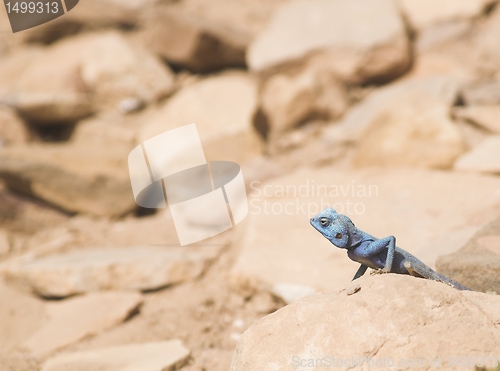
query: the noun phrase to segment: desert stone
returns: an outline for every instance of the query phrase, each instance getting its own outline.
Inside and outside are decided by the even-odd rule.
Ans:
[[[132,290],[152,290],[199,276],[204,270],[208,261],[216,256],[220,248],[216,246],[196,247],[182,247],[138,246],[118,248],[82,248],[77,250],[50,255],[26,262],[14,262],[6,267],[5,274],[8,278],[27,286],[40,295],[50,297],[65,297],[70,295],[92,291],[125,289]]]
[[[117,32],[107,32],[100,34],[86,34],[68,38],[55,43],[48,47],[44,53],[28,64],[6,96],[9,102],[25,117],[36,124],[64,124],[74,122],[101,108],[110,106],[115,109],[119,102],[127,98],[139,98],[148,103],[169,95],[173,90],[173,74],[168,67],[147,51],[133,45]]]
[[[500,134],[500,105],[475,105],[473,106],[456,107],[453,111],[455,117],[467,120],[480,127],[494,133]]]
[[[461,156],[456,162],[454,168],[458,170],[473,171],[500,174],[500,135],[494,135],[486,138],[470,151]]]
[[[31,60],[19,74],[15,84],[8,93],[6,97],[10,105],[14,107],[23,117],[38,125],[55,124],[66,124],[82,118],[92,113],[90,98],[86,91],[86,87],[79,76],[78,55],[80,47],[79,43],[64,42],[54,44],[42,53]]]
[[[470,20],[481,15],[494,1],[490,0],[442,0],[438,2],[431,0],[398,0],[399,5],[413,28],[420,31],[425,28],[440,23],[448,23],[456,21]]]
[[[297,301],[265,317],[251,327],[240,337],[232,361],[230,371],[284,370],[294,368],[326,369],[333,366],[346,371],[355,367],[360,369],[385,368],[403,371],[416,366],[414,362],[420,362],[418,368],[424,370],[447,368],[447,360],[457,354],[465,354],[469,357],[479,357],[488,358],[490,367],[496,364],[496,351],[500,346],[500,333],[497,325],[500,320],[500,297],[474,292],[462,292],[441,283],[408,276],[389,274],[372,277],[363,277],[357,282],[358,288],[323,294],[319,294]],[[442,342],[444,332],[448,341]]]
[[[57,226],[68,221],[69,217],[68,215],[44,203],[11,191],[0,185],[0,223],[3,228],[16,232],[31,234]]]
[[[12,108],[7,107],[0,105],[0,147],[11,144],[15,144],[24,143],[28,142],[29,138],[29,133],[27,128],[22,120]]]
[[[128,42],[123,36],[116,32],[110,32],[105,34],[91,35],[81,40],[81,77],[84,83],[91,88],[94,100],[99,105],[108,104],[117,106],[122,100],[129,98],[137,98],[147,103],[154,102],[161,98],[167,96],[173,92],[174,76],[171,70],[157,58],[145,50]]]
[[[126,371],[130,370],[153,371],[161,371],[178,369],[186,362],[191,352],[184,346],[180,340],[169,340],[169,341],[135,344],[131,344],[88,351],[61,354],[47,360],[43,366],[41,371],[83,371],[87,370],[114,371]]]
[[[342,142],[355,143],[363,137],[364,132],[381,112],[385,110],[396,109],[394,101],[404,96],[414,94],[424,95],[430,97],[434,97],[445,104],[450,108],[457,98],[459,92],[460,82],[457,78],[446,76],[434,76],[432,77],[410,79],[388,85],[375,91],[360,102],[349,109],[340,121],[325,130],[323,137],[324,140],[334,143]]]
[[[294,128],[315,116],[330,119],[336,119],[344,113],[348,104],[345,89],[341,82],[334,76],[325,71],[319,71],[311,68],[303,71],[294,77],[283,74],[277,74],[267,80],[263,88],[261,100],[264,112],[269,121],[270,131],[272,136]]]
[[[9,253],[11,247],[10,246],[9,237],[6,231],[1,229],[0,230],[0,258],[8,253]]]
[[[0,332],[3,336],[0,336],[0,354],[4,352],[9,352],[17,346],[27,340],[43,323],[45,314],[45,309],[43,301],[37,298],[18,291],[13,287],[8,286],[2,281],[0,281],[0,300],[2,304],[0,307]]]
[[[28,194],[70,212],[82,212],[94,215],[122,215],[134,209],[135,205],[129,178],[126,161],[128,153],[126,150],[116,151],[104,145],[100,146],[94,146],[91,152],[85,145],[73,146],[69,144],[41,145],[19,146],[6,148],[0,151],[0,176],[12,190]]]
[[[247,74],[239,72],[231,72],[206,78],[177,92],[164,106],[153,119],[147,123],[139,134],[139,138],[141,142],[171,129],[190,124],[195,122],[207,160],[220,160],[233,161],[241,164],[259,154],[262,150],[263,145],[262,141],[253,125],[253,118],[257,104],[257,86],[255,81]]]
[[[312,1],[296,0],[283,5],[274,15],[267,28],[256,37],[248,49],[247,59],[249,67],[255,71],[261,71],[285,64],[304,60],[313,53],[326,53],[331,69],[337,72],[342,78],[360,82],[372,79],[397,76],[408,68],[410,60],[408,39],[403,21],[394,2],[386,0],[316,0]]]
[[[487,81],[481,81],[472,83],[463,87],[461,92],[461,96],[463,100],[466,105],[493,105],[500,104],[500,81],[494,80]]]
[[[498,278],[500,275],[500,219],[496,219],[488,223],[482,228],[458,251],[450,254],[439,257],[436,263],[438,269],[444,274],[458,280],[474,290],[486,292],[492,291],[500,294],[500,282]]]
[[[123,321],[142,301],[141,295],[137,293],[109,292],[99,292],[73,298],[58,302],[46,303],[46,318],[40,327],[20,346],[37,355],[44,355],[77,341],[86,336],[94,335]]]
[[[445,101],[421,92],[416,92],[396,98],[390,106],[378,113],[363,134],[357,145],[355,156],[353,161],[356,166],[411,166],[441,168],[450,168],[457,157],[465,151],[465,144],[460,132],[453,122],[449,117],[449,106]]]
[[[175,9],[155,10],[143,20],[143,30],[141,34],[141,41],[151,50],[175,66],[180,66],[196,72],[206,72],[226,67],[243,67],[245,63],[245,50],[250,41],[250,35],[242,32],[237,29],[225,27],[207,20],[198,19],[191,14]]]

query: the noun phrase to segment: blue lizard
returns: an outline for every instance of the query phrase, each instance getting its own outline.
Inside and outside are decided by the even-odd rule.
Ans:
[[[410,275],[438,281],[449,285],[460,290],[470,290],[470,289],[436,272],[422,262],[410,253],[396,246],[396,240],[394,236],[390,236],[380,239],[372,236],[356,228],[354,224],[349,217],[338,213],[332,208],[326,208],[322,212],[310,219],[311,225],[317,230],[336,247],[346,249],[348,257],[352,260],[361,264],[353,279],[354,280],[362,276],[366,271],[368,267],[376,270],[382,273],[393,273]]]

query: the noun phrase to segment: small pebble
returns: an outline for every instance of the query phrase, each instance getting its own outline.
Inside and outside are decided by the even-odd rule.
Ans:
[[[144,103],[141,99],[135,98],[126,98],[119,103],[118,108],[121,113],[126,114],[137,111],[143,108],[144,107]]]

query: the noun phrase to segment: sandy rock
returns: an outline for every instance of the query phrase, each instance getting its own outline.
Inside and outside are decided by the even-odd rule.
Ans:
[[[409,67],[410,57],[407,37],[403,23],[396,6],[393,2],[384,0],[369,1],[363,0],[345,0],[327,1],[323,0],[305,1],[291,1],[282,6],[274,15],[267,28],[255,38],[248,50],[247,63],[252,70],[261,71],[289,63],[303,62],[311,53],[324,53],[330,69],[337,72],[343,79],[360,82],[398,76]]]
[[[0,88],[0,98],[4,101],[8,94],[10,94],[15,88],[18,83],[20,75],[22,74],[34,59],[40,58],[43,53],[43,48],[36,46],[27,46],[25,47],[13,50],[7,53],[3,53],[0,59],[0,81],[2,81]],[[8,36],[12,37],[12,33],[9,30],[10,35]]]
[[[185,363],[190,355],[190,351],[184,346],[180,340],[169,340],[160,342],[136,344],[132,344],[87,351],[68,353],[55,356],[47,360],[43,366],[41,371],[85,371],[89,370],[116,371],[126,371],[131,369],[145,371],[160,371],[177,369]]]
[[[479,16],[486,10],[486,8],[495,2],[495,0],[444,0],[437,2],[430,0],[398,0],[399,6],[411,25],[415,30],[420,31],[428,27],[441,23],[451,23],[457,21],[470,20]]]
[[[26,147],[22,146],[10,147],[0,151],[0,177],[4,179],[11,189],[29,194],[46,202],[70,212],[83,212],[95,215],[121,215],[134,209],[135,205],[127,169],[126,161],[128,153],[116,151],[105,147],[95,147],[90,152],[86,146],[73,146],[66,144],[58,145],[41,145]]]
[[[53,47],[48,51],[36,58],[37,63],[31,62],[21,74],[15,87],[7,97],[8,104],[16,109],[26,119],[37,124],[64,124],[76,121],[92,113],[92,109],[86,89],[79,76],[78,67],[75,60],[75,55],[78,51],[78,46],[67,45],[71,48],[61,48]],[[65,63],[60,65],[61,59]]]
[[[195,19],[201,19],[210,24],[218,24],[226,30],[234,30],[238,33],[248,35],[253,38],[266,27],[269,21],[278,8],[282,5],[288,2],[288,0],[240,0],[236,2],[231,0],[212,0],[209,7],[204,0],[186,0],[184,1],[171,4],[171,8],[177,8]]]
[[[6,97],[9,104],[18,110],[21,115],[27,119],[41,125],[46,124],[63,124],[75,121],[92,113],[92,109],[86,87],[79,75],[78,55],[80,52],[81,44],[64,42],[50,46],[34,58],[19,72],[15,86],[8,93]]]
[[[54,254],[28,261],[14,261],[4,269],[4,275],[13,281],[29,287],[40,295],[50,297],[62,297],[85,292],[100,290],[130,289],[135,290],[152,290],[197,277],[204,271],[208,262],[216,256],[220,248],[219,246],[189,247],[141,246],[143,247],[88,248]]]
[[[45,52],[30,63],[21,73],[14,87],[5,98],[13,106],[25,117],[34,123],[43,124],[71,123],[89,115],[97,109],[108,105],[115,106],[125,98],[138,98],[148,103],[169,95],[173,90],[173,75],[170,69],[146,51],[132,45],[119,32],[107,32],[100,34],[88,34],[65,39],[46,48]]]
[[[421,92],[414,92],[400,97],[392,102],[392,106],[378,113],[364,132],[362,137],[357,144],[356,152],[353,162],[356,166],[410,166],[440,168],[450,168],[454,161],[465,149],[464,141],[459,131],[449,117],[449,105],[444,101]]]
[[[457,60],[454,57],[440,53],[436,51],[434,52],[427,52],[422,54],[415,60],[411,71],[404,77],[411,79],[426,79],[440,77],[447,77],[454,78],[460,81],[468,81],[474,76],[472,71]]]
[[[58,124],[60,125],[73,123],[93,113],[89,98],[85,93],[64,92],[30,92],[26,93],[22,92],[14,96],[9,103],[13,107],[27,120],[39,126]]]
[[[500,70],[499,66],[500,60],[500,51],[498,47],[498,36],[500,32],[500,7],[496,6],[492,11],[484,22],[478,26],[474,36],[469,43],[465,45],[465,49],[463,54],[466,58],[467,53],[472,55],[475,58],[470,62],[473,62],[477,70],[481,72],[481,76],[485,76],[490,77],[495,76],[498,80],[500,77]]]
[[[500,81],[494,80],[490,80],[488,81],[481,81],[473,83],[463,87],[461,91],[461,96],[465,104],[469,106],[476,105],[493,105],[500,104]]]
[[[104,146],[109,147],[123,148],[131,151],[135,146],[137,133],[141,125],[140,118],[129,120],[129,116],[125,116],[118,113],[113,113],[112,115],[98,116],[91,117],[80,121],[73,131],[70,138],[70,142],[77,145],[96,146],[100,147]]]
[[[398,245],[414,254],[427,264],[433,267],[436,257],[458,250],[485,222],[499,215],[500,197],[500,178],[492,176],[419,169],[375,169],[351,170],[324,167],[314,170],[300,170],[288,175],[262,182],[255,182],[248,187],[249,214],[240,228],[236,245],[242,247],[228,277],[232,287],[246,294],[265,289],[287,300],[291,291],[307,294],[312,287],[315,291],[326,291],[338,289],[350,282],[359,265],[351,261],[343,250],[336,248],[309,225],[309,218],[325,207],[332,206],[338,211],[349,215],[358,227],[377,237],[394,235]]]
[[[500,134],[500,105],[476,105],[472,106],[455,107],[452,112],[455,118],[465,119],[491,132]]]
[[[190,124],[195,123],[203,148],[207,160],[224,160],[242,163],[256,156],[262,151],[263,145],[261,138],[253,126],[253,118],[257,104],[257,86],[253,79],[246,74],[238,72],[232,72],[207,78],[182,89],[169,99],[157,115],[146,124],[139,134],[139,138],[141,142],[171,129]]]
[[[103,292],[101,293],[94,293],[61,301],[46,304],[46,318],[38,330],[34,333],[20,346],[37,355],[43,355],[75,342],[87,336],[96,334],[121,322],[142,303],[141,295],[137,293]]]
[[[158,210],[155,214],[138,218],[132,215],[126,218],[118,220],[97,219],[87,216],[83,216],[73,217],[68,225],[78,236],[79,241],[77,247],[100,246],[104,247],[154,245],[178,245],[178,240],[175,227],[171,214],[168,209],[163,211]]]
[[[418,54],[428,51],[435,50],[439,50],[440,46],[457,41],[459,42],[472,30],[472,23],[468,20],[458,20],[449,22],[433,24],[418,31],[418,36],[415,41],[415,49]]]
[[[480,230],[457,252],[439,257],[436,263],[438,269],[444,274],[454,278],[474,290],[486,292],[492,291],[500,294],[500,218],[487,224]]]
[[[206,72],[229,67],[245,67],[245,52],[253,37],[264,28],[277,7],[288,0],[240,0],[236,2],[229,0],[212,0],[209,7],[204,0],[187,0],[180,2],[165,2],[154,7],[147,7],[147,11],[139,24],[140,29],[137,41],[141,43],[173,65],[193,71]]]
[[[459,157],[455,163],[454,168],[458,170],[472,171],[497,174],[500,173],[500,135],[496,135],[488,137],[469,152],[466,153]]]
[[[455,124],[461,133],[465,143],[466,151],[469,151],[478,146],[484,140],[491,135],[491,133],[476,125],[471,123],[472,122],[462,119],[455,119]]]
[[[7,353],[21,343],[27,340],[40,326],[43,322],[44,318],[44,305],[42,301],[38,299],[20,292],[0,281],[0,299],[2,303],[0,307],[0,332],[3,336],[0,336],[0,359],[2,353]]]
[[[129,43],[123,36],[116,32],[92,35],[82,39],[81,77],[85,84],[90,87],[98,104],[117,104],[125,98],[138,98],[147,103],[153,102],[173,92],[174,75],[167,66],[144,50]]]
[[[2,257],[8,253],[9,253],[11,246],[10,248],[10,244],[7,232],[3,230],[0,230],[0,257]]]
[[[294,128],[309,119],[316,117],[335,119],[342,115],[347,108],[348,103],[344,86],[333,76],[323,71],[307,69],[295,76],[288,76],[284,74],[278,74],[273,76],[266,81],[262,92],[262,108],[269,122],[271,136],[275,136],[283,132]]]
[[[371,124],[375,117],[379,116],[381,112],[394,107],[394,100],[399,99],[403,96],[414,94],[422,94],[444,101],[450,109],[456,100],[459,92],[460,80],[446,76],[433,77],[406,80],[380,88],[373,92],[360,102],[351,108],[339,122],[325,130],[323,137],[324,141],[330,141],[332,144],[340,142],[355,143],[364,137],[364,132]]]
[[[12,192],[3,188],[0,184],[0,223],[2,227],[12,231],[32,234],[42,230],[60,225],[68,220],[67,215],[39,201]]]
[[[459,291],[440,283],[412,277],[391,274],[361,279],[358,284],[361,289],[354,293],[348,290],[317,295],[301,300],[265,317],[248,329],[239,340],[233,358],[230,371],[279,370],[294,367],[317,369],[332,367],[345,370],[355,367],[362,370],[381,368],[404,370],[415,367],[424,370],[452,368],[451,361],[458,353],[471,357],[490,357],[489,366],[494,366],[496,361],[496,350],[500,345],[500,329],[498,325],[500,318],[500,298],[480,293]],[[447,341],[442,342],[445,333]],[[472,361],[470,367],[477,363]]]
[[[170,8],[161,11],[155,10],[142,21],[143,29],[140,36],[140,40],[147,48],[160,56],[173,65],[197,72],[206,72],[227,67],[245,67],[245,50],[250,41],[250,36],[233,28],[227,28],[216,23],[212,23],[208,20],[198,19],[191,14]]]
[[[12,144],[17,143],[26,143],[29,139],[29,132],[21,118],[19,117],[13,109],[6,107],[0,105],[0,146]]]

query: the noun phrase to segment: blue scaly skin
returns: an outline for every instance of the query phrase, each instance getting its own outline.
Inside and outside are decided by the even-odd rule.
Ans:
[[[356,228],[350,218],[344,215],[337,213],[333,208],[326,208],[322,212],[310,219],[311,225],[317,230],[336,247],[346,249],[348,257],[352,260],[361,264],[353,279],[354,280],[362,276],[368,268],[374,269],[381,273],[393,273],[410,275],[433,280],[447,284],[459,290],[470,290],[470,289],[436,272],[422,262],[414,256],[406,251],[396,246],[396,240],[394,236],[390,236],[380,239],[372,236]]]

